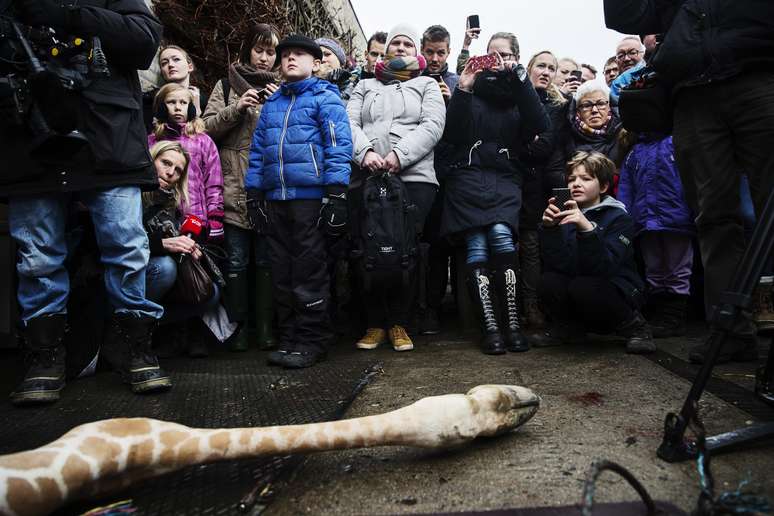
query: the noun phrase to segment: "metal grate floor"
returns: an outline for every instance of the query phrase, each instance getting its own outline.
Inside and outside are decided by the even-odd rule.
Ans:
[[[285,370],[265,365],[265,355],[252,351],[245,354],[217,353],[206,359],[170,359],[162,362],[175,381],[174,388],[166,394],[151,396],[135,396],[121,383],[117,375],[106,372],[68,384],[59,403],[43,408],[15,408],[4,397],[0,402],[0,454],[30,449],[54,440],[73,427],[83,423],[114,417],[148,417],[172,421],[191,426],[211,428],[297,424],[338,419],[379,367],[362,360],[338,357],[306,370]],[[128,492],[117,494],[105,500],[69,507],[56,514],[63,515],[79,514],[96,506],[132,497],[140,515],[214,515],[245,514],[238,507],[241,500],[257,487],[272,484],[300,463],[298,457],[266,457],[258,459],[192,467],[136,486]],[[9,393],[23,372],[17,354],[4,354],[0,358],[0,392]]]

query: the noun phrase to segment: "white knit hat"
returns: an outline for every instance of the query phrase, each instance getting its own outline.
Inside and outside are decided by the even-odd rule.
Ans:
[[[400,23],[392,28],[389,32],[386,41],[385,48],[389,47],[390,42],[397,36],[404,36],[409,38],[414,44],[419,54],[421,40],[419,31],[411,25],[406,23]]]

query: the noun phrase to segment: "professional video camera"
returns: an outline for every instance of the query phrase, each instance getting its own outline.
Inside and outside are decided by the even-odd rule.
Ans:
[[[85,137],[76,130],[75,122],[78,115],[73,108],[77,103],[67,101],[97,78],[110,76],[108,66],[99,37],[87,38],[70,35],[62,35],[52,28],[30,27],[19,22],[13,12],[0,13],[0,124],[9,124],[29,133],[32,139],[30,155],[45,160],[58,161],[65,160],[79,151],[86,143]]]

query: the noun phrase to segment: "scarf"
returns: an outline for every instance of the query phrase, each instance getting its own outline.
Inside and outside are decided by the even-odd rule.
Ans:
[[[257,70],[251,66],[237,62],[229,66],[228,77],[229,83],[234,92],[240,97],[249,89],[254,88],[259,90],[265,88],[268,83],[276,82],[277,78],[274,73],[265,71]]]
[[[576,113],[573,119],[573,126],[579,133],[584,134],[590,136],[606,136],[612,119],[612,114],[609,114],[608,118],[605,122],[603,126],[598,129],[594,129],[589,126],[581,120],[580,116]]]
[[[396,81],[403,82],[418,77],[427,66],[425,58],[421,55],[414,57],[410,56],[398,57],[390,55],[386,55],[384,59],[377,61],[375,68],[375,73],[376,79],[385,84]]]

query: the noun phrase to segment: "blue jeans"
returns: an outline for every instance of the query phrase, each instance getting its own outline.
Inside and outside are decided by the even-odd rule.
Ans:
[[[170,256],[151,256],[147,269],[146,278],[146,288],[147,298],[159,304],[166,294],[171,290],[175,283],[177,275],[177,262],[174,255]],[[164,315],[160,324],[168,324],[186,320],[192,317],[202,315],[218,305],[220,298],[220,291],[216,283],[214,286],[214,293],[211,299],[198,305],[174,304],[168,304],[164,306]]]
[[[227,272],[232,273],[244,272],[247,268],[249,263],[251,246],[255,257],[255,262],[257,267],[271,267],[268,251],[268,244],[265,236],[258,235],[252,230],[245,229],[226,223],[224,227],[227,256]]]
[[[70,194],[51,194],[37,197],[16,197],[10,199],[8,212],[10,232],[18,247],[17,270],[19,280],[18,297],[23,322],[44,315],[65,314],[69,290],[69,279],[65,264],[67,253],[65,227]],[[164,312],[162,307],[146,298],[146,284],[145,277],[149,254],[148,238],[142,224],[142,212],[140,188],[127,186],[98,191],[80,192],[79,198],[89,209],[92,219],[104,269],[104,282],[112,308],[115,312],[160,318]]]
[[[516,248],[510,227],[500,222],[488,227],[469,231],[466,236],[467,252],[466,264],[470,264],[487,262],[489,258],[489,254],[502,254],[515,252]]]

